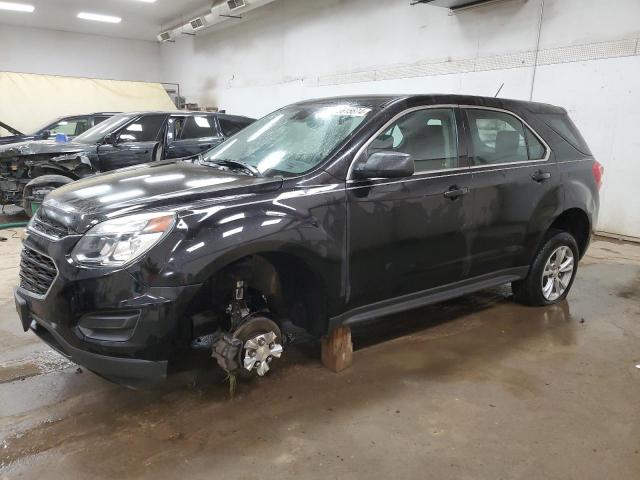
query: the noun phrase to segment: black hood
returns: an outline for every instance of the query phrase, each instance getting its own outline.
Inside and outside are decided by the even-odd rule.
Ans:
[[[73,142],[57,142],[54,140],[41,140],[39,141],[29,141],[0,145],[0,158],[12,158],[17,156],[36,155],[43,155],[52,156],[83,152],[94,152],[97,146]]]
[[[212,203],[235,198],[239,195],[246,195],[279,189],[283,179],[266,177],[253,177],[185,161],[166,161],[157,163],[152,163],[94,176],[69,184],[57,189],[48,195],[40,210],[39,214],[67,227],[77,232],[82,233],[93,224],[103,220],[137,212],[163,208],[177,211],[203,201]]]
[[[35,140],[37,137],[33,135],[13,135],[9,136],[6,136],[0,137],[0,145],[4,145],[13,143],[29,141]]]

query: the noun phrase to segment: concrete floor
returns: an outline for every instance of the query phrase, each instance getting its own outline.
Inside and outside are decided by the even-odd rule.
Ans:
[[[291,349],[269,377],[240,385],[232,401],[223,377],[208,363],[196,362],[190,370],[174,376],[163,388],[150,392],[127,390],[111,384],[86,371],[81,371],[42,344],[33,334],[22,333],[14,310],[11,290],[17,279],[19,238],[11,238],[0,245],[0,479],[142,478],[147,479],[381,478],[488,479],[640,479],[640,246],[600,240],[593,244],[567,302],[551,308],[527,308],[511,303],[509,287],[479,293],[459,300],[380,320],[366,331],[354,331],[355,365],[345,373],[333,374],[317,363],[318,346],[305,344]]]

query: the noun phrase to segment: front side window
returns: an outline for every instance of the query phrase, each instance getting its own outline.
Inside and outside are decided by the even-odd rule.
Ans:
[[[378,151],[392,151],[410,154],[415,164],[415,172],[425,172],[456,168],[458,164],[457,132],[455,114],[453,109],[447,108],[443,109],[427,109],[415,111],[402,117],[371,142],[367,150],[367,156]]]
[[[158,137],[159,132],[164,122],[165,116],[163,115],[147,115],[139,118],[130,124],[119,134],[119,142],[148,142],[155,141]]]
[[[95,126],[110,118],[110,116],[95,116],[94,119],[94,126]]]
[[[247,126],[250,122],[244,123],[236,120],[232,120],[227,118],[219,117],[219,121],[223,134],[227,137],[232,136]]]
[[[512,115],[502,112],[478,109],[470,109],[465,111],[468,119],[473,151],[472,160],[474,165],[489,165],[543,159],[546,153],[545,148],[533,133],[518,119]]]
[[[187,117],[183,128],[180,134],[180,139],[197,139],[201,138],[214,137],[218,135],[214,117],[203,115],[197,115],[195,116]]]
[[[274,112],[253,123],[206,154],[202,160],[207,163],[226,162],[237,162],[249,165],[262,175],[287,177],[300,175],[312,170],[328,158],[334,150],[346,141],[371,113],[371,108],[352,103],[344,104],[316,104],[293,105]]]
[[[111,117],[96,125],[74,139],[75,143],[94,144],[102,142],[105,137],[115,132],[133,118],[132,115],[120,114]]]

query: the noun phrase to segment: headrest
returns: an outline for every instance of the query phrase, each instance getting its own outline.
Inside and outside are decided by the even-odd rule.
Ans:
[[[369,148],[373,150],[387,150],[393,148],[394,139],[392,135],[381,135],[374,139]]]

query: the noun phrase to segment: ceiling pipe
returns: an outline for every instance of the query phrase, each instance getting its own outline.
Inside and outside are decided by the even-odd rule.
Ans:
[[[246,0],[243,2],[240,0],[217,0],[212,3],[210,10],[199,15],[192,16],[189,21],[184,22],[184,17],[172,27],[164,30],[157,36],[158,42],[173,42],[178,37],[182,35],[188,35],[192,36],[199,32],[208,30],[223,23],[232,22],[236,22],[242,19],[244,14],[253,10],[271,3],[277,0]],[[230,6],[241,4],[238,8],[233,8]]]

